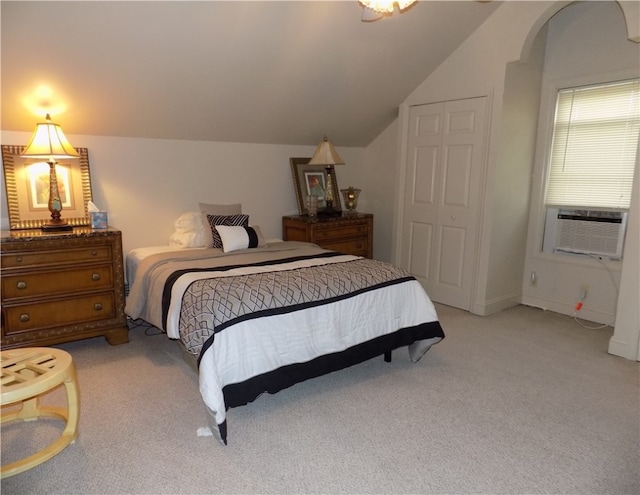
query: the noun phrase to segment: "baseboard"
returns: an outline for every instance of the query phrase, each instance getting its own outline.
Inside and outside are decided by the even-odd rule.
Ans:
[[[575,316],[581,320],[607,325],[615,326],[615,315],[613,314],[593,309],[586,305],[576,313],[574,304],[570,304],[539,297],[535,297],[524,295],[523,297],[522,304],[542,309],[569,316]]]
[[[609,342],[608,353],[617,356],[627,359],[635,361],[639,360],[640,356],[636,355],[633,351],[628,342],[626,342],[616,339],[614,335]]]
[[[470,313],[482,316],[486,316],[497,313],[508,308],[521,304],[521,294],[513,294],[513,295],[497,298],[489,301],[485,304],[474,304]]]

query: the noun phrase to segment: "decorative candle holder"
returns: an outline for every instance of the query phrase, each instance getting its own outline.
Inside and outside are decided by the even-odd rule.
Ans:
[[[318,197],[314,195],[307,195],[306,200],[307,212],[310,219],[314,220],[317,218],[318,210]]]
[[[356,214],[356,210],[358,198],[361,190],[351,186],[346,189],[341,189],[342,194],[344,199],[344,203],[347,209],[346,215],[352,215]]]

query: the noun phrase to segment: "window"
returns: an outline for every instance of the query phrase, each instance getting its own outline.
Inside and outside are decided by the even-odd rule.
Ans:
[[[558,90],[545,200],[546,216],[543,251],[547,252],[607,256],[613,259],[621,259],[626,227],[627,212],[629,208],[640,132],[640,79],[605,84]]]
[[[575,207],[599,209],[629,209],[630,200],[640,129],[640,79],[600,85],[559,90],[558,94],[545,205],[549,207]]]

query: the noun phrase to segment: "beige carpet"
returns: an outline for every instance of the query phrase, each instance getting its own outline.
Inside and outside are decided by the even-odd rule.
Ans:
[[[72,353],[78,368],[82,407],[79,439],[57,456],[34,469],[1,482],[2,494],[64,494],[329,493],[467,493],[640,494],[640,365],[606,354],[611,328],[587,331],[568,317],[521,306],[484,318],[446,307],[437,307],[447,337],[415,365],[410,362],[404,349],[395,352],[392,364],[378,359],[298,385],[274,395],[264,395],[248,406],[229,410],[229,446],[223,446],[216,437],[198,437],[195,432],[207,423],[194,371],[182,360],[180,344],[163,336],[147,336],[143,328],[132,329],[130,344],[111,347],[101,338],[58,346]],[[1,443],[3,465],[52,438],[61,430],[55,420],[3,425]],[[58,390],[47,401],[59,402],[63,396]]]

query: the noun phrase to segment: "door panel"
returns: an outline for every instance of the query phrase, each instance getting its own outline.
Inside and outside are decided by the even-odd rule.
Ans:
[[[437,168],[438,158],[438,147],[420,147],[416,148],[416,158],[413,169],[414,180],[413,185],[413,204],[433,204],[435,200],[435,176]]]
[[[439,251],[441,255],[437,264],[438,272],[438,283],[444,285],[443,289],[448,288],[456,290],[462,289],[464,264],[463,265],[465,239],[466,229],[453,227],[444,226],[441,231],[443,233],[440,237],[441,243]]]
[[[432,230],[432,225],[424,223],[415,222],[411,224],[411,233],[409,245],[411,249],[410,258],[410,265],[409,270],[414,276],[418,275],[421,279],[428,280],[431,278],[429,270],[431,263]]]
[[[473,284],[476,271],[475,254],[478,232],[478,214],[480,205],[484,142],[486,98],[473,98],[411,107],[405,167],[403,245],[401,262],[424,286],[432,300],[467,310],[471,309]]]
[[[443,187],[444,191],[443,204],[449,206],[455,206],[468,207],[470,198],[472,159],[473,148],[470,146],[452,146],[447,149],[447,158],[445,162],[444,181]]]

